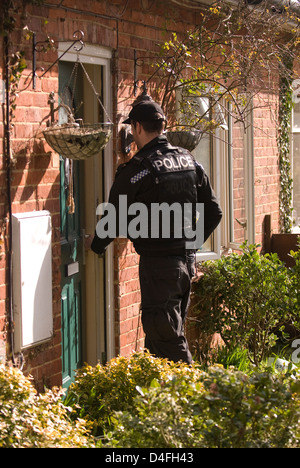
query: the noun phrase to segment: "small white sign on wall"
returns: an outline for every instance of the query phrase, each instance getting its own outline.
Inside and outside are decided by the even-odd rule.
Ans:
[[[15,351],[18,352],[24,348],[40,343],[51,338],[53,333],[52,298],[52,258],[51,239],[52,235],[51,224],[51,217],[49,211],[41,211],[37,212],[13,214],[13,289],[15,333]]]

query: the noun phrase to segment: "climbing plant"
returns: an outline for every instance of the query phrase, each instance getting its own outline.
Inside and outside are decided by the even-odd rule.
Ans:
[[[290,146],[290,132],[293,103],[292,94],[292,76],[293,62],[290,56],[286,56],[283,60],[283,65],[289,73],[285,73],[280,79],[279,113],[278,140],[280,179],[280,215],[281,231],[284,233],[290,233],[292,229],[293,223],[292,193],[293,187],[293,181],[291,175]]]
[[[27,16],[26,13],[26,9],[28,5],[42,5],[45,0],[26,0],[22,1],[18,0],[4,0],[0,13],[0,34],[4,39],[4,62],[5,75],[8,74],[7,81],[9,87],[10,125],[13,120],[15,114],[17,97],[20,92],[19,86],[22,75],[27,66],[27,62],[25,56],[25,48],[23,42],[27,42],[32,39],[32,33],[26,23]],[[22,37],[21,43],[17,47],[13,47],[14,37],[14,33],[18,27],[16,21],[17,16],[21,19]]]
[[[269,9],[269,2],[259,2],[259,5],[249,8],[243,0],[234,5],[226,0],[219,0],[210,7],[206,7],[199,15],[196,27],[183,35],[174,33],[162,45],[157,62],[156,73],[162,78],[162,104],[167,115],[174,119],[174,125],[197,127],[206,134],[224,123],[220,115],[229,109],[225,102],[231,102],[231,112],[233,119],[247,126],[249,111],[252,105],[247,97],[254,94],[260,108],[273,106],[272,95],[278,95],[279,91],[278,77],[280,73],[282,82],[280,88],[283,89],[283,83],[289,83],[293,78],[293,66],[299,58],[300,30],[300,20],[288,7],[280,14]],[[200,108],[194,105],[195,98],[205,99],[205,104]],[[290,63],[290,67],[285,65]]]
[[[297,78],[297,68],[299,71],[300,19],[292,9],[283,7],[279,10],[270,8],[270,2],[258,2],[249,9],[243,0],[234,5],[225,0],[220,0],[201,12],[197,26],[183,37],[175,34],[162,45],[158,62],[158,69],[166,85],[162,94],[162,101],[166,114],[171,117],[171,125],[197,128],[204,133],[212,132],[224,123],[223,114],[230,112],[234,122],[239,122],[246,128],[249,124],[249,111],[253,110],[253,100],[247,98],[255,95],[255,105],[261,108],[267,108],[273,113],[273,96],[279,96],[279,106],[277,115],[272,114],[277,120],[280,181],[280,207],[281,231],[287,233],[292,231],[292,195],[293,183],[291,175],[290,150],[290,126],[292,110],[292,81]],[[198,105],[200,97],[203,106]]]

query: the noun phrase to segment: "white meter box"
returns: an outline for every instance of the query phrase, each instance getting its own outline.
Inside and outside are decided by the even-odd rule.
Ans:
[[[22,349],[47,340],[51,338],[53,333],[52,294],[52,261],[51,238],[51,217],[48,211],[13,214],[13,232],[13,291],[15,334],[15,352],[21,351]]]

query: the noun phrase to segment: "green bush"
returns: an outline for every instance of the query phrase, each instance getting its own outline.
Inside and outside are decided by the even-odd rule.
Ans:
[[[299,247],[298,251],[294,252],[294,251],[289,252],[294,259],[295,261],[295,266],[290,269],[291,285],[291,294],[294,299],[294,311],[296,318],[298,321],[297,326],[299,330],[300,328],[300,273],[300,236],[299,238],[298,247]]]
[[[34,389],[29,379],[16,369],[0,366],[0,448],[39,447],[92,447],[97,446],[105,448],[183,448],[206,447],[212,448],[265,447],[296,447],[299,443],[300,392],[299,375],[262,373],[254,372],[249,376],[233,368],[225,369],[221,366],[210,367],[205,372],[197,365],[177,364],[153,357],[148,353],[138,353],[128,358],[120,357],[112,360],[105,366],[85,367],[77,372],[76,382],[72,386],[63,405],[60,391],[55,389],[39,395]],[[88,427],[93,427],[95,435],[103,435],[97,442],[89,434]],[[72,413],[74,421],[69,420]],[[72,402],[72,408],[66,406]]]
[[[134,398],[137,394],[136,386],[145,387],[149,386],[153,378],[163,382],[175,375],[196,375],[197,371],[192,369],[185,364],[175,364],[166,360],[156,358],[148,353],[135,353],[130,358],[120,357],[113,359],[105,366],[99,365],[92,367],[87,365],[77,371],[75,382],[71,386],[66,397],[65,403],[73,408],[72,418],[82,418],[89,422],[92,426],[92,432],[94,436],[102,435],[104,430],[107,430],[111,425],[111,417],[115,411],[131,410]]]
[[[244,244],[242,253],[223,257],[220,260],[202,263],[201,270],[203,274],[194,285],[194,308],[201,333],[208,335],[219,333],[227,347],[231,349],[239,348],[248,350],[251,361],[257,366],[264,360],[278,339],[279,333],[284,334],[286,323],[293,324],[299,322],[299,258],[296,269],[289,269],[281,262],[276,254],[268,255],[260,255],[257,250],[257,246],[248,246]]]
[[[0,448],[61,448],[84,447],[91,446],[90,441],[86,436],[87,429],[83,421],[78,420],[72,423],[69,418],[70,408],[68,408],[62,403],[61,394],[58,390],[54,389],[43,394],[37,394],[29,379],[24,376],[22,372],[16,369],[0,365]]]
[[[249,376],[233,368],[225,369],[221,366],[211,367],[204,371],[197,365],[176,364],[154,357],[147,353],[137,353],[128,358],[120,357],[112,360],[106,366],[86,367],[77,372],[76,382],[70,389],[67,399],[68,404],[72,403],[75,418],[82,417],[93,425],[95,435],[103,434],[98,440],[98,446],[105,448],[199,448],[293,447],[298,446],[300,434],[299,420],[300,412],[300,386],[296,376],[287,373],[275,375],[270,372],[260,373],[253,371]]]
[[[142,448],[150,447],[155,448],[289,448],[298,446],[300,437],[299,420],[300,413],[299,384],[285,375],[275,376],[268,373],[246,375],[233,369],[225,369],[221,367],[213,367],[202,373],[195,379],[190,376],[179,375],[162,383],[154,380],[149,388],[139,389],[140,395],[134,399],[131,410],[116,413],[114,419],[115,429],[107,435],[105,447]]]

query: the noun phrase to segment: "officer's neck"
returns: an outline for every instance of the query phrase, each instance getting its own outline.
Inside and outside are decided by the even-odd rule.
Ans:
[[[140,140],[138,145],[138,149],[140,150],[142,149],[152,141],[157,138],[162,134],[158,132],[152,133],[148,133],[144,132],[141,139]]]

